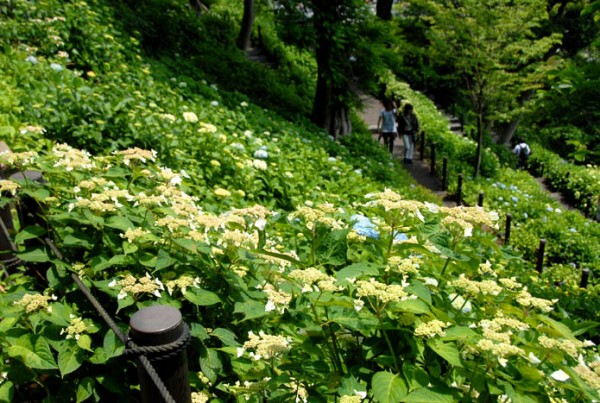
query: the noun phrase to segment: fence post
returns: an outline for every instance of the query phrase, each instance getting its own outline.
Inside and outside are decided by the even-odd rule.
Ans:
[[[463,176],[461,172],[459,175],[458,173],[458,179],[457,194],[457,198],[456,203],[457,201],[457,206],[461,206],[462,204],[462,194]]]
[[[133,342],[140,347],[164,345],[175,342],[182,337],[186,330],[186,326],[182,319],[181,313],[174,307],[162,305],[155,305],[143,309],[135,313],[130,320],[130,336]],[[184,348],[162,357],[159,355],[149,359],[158,364],[153,367],[173,398],[175,402],[191,403],[191,391],[188,376],[187,356]],[[148,374],[142,367],[138,364],[138,375],[140,382],[142,401],[146,403],[162,403],[164,400]]]
[[[446,157],[443,158],[442,175],[442,191],[447,191],[448,183],[448,171],[447,173],[448,158]]]
[[[544,239],[540,239],[539,250],[538,248],[537,256],[536,269],[538,273],[542,273],[543,269],[543,263],[545,252],[546,240]]]
[[[587,288],[588,281],[589,275],[589,268],[588,270],[587,268],[582,270],[582,274],[580,283],[580,287],[583,288]]]
[[[431,175],[435,176],[436,164],[436,143],[434,142],[433,141],[430,145],[430,150],[431,166],[430,171]]]
[[[424,130],[421,134],[420,155],[420,160],[424,160],[425,156],[426,135]]]
[[[511,232],[512,214],[508,213],[506,216],[505,230],[504,243],[506,245],[508,245],[510,238]]]
[[[480,192],[478,198],[478,204],[476,204],[480,207],[483,207],[484,197],[484,192]]]
[[[540,165],[540,177],[542,177],[543,179],[544,175],[544,169],[545,167],[543,161]]]

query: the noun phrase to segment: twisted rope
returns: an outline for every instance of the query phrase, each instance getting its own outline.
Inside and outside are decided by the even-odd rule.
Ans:
[[[143,348],[136,345],[133,341],[129,340],[127,336],[117,325],[76,273],[71,273],[71,277],[92,305],[125,346],[127,352],[127,349],[137,350]],[[173,398],[147,357],[143,355],[139,355],[135,357],[138,362],[146,371],[163,398],[168,403],[177,403]],[[50,238],[45,238],[44,240],[58,258],[63,261],[63,256]],[[185,333],[187,333],[187,342],[189,342],[189,327]],[[153,346],[157,348],[162,346]]]
[[[176,356],[187,347],[190,341],[191,337],[189,326],[184,321],[183,326],[183,334],[176,340],[166,344],[154,346],[135,346],[127,334],[128,340],[127,346],[122,355],[130,357],[136,357],[142,355],[146,356],[152,362],[165,360]]]

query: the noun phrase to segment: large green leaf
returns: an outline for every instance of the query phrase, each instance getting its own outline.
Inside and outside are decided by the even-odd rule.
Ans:
[[[398,309],[402,311],[420,314],[425,314],[430,312],[429,306],[426,303],[419,299],[410,299],[401,301],[394,305],[394,308]]]
[[[460,354],[458,350],[454,344],[449,343],[445,343],[438,339],[435,338],[428,340],[427,344],[430,348],[447,361],[451,364],[457,367],[463,367],[462,363],[460,359]]]
[[[408,389],[405,382],[399,375],[388,372],[378,372],[373,376],[372,383],[372,387],[374,398],[381,403],[396,403],[401,401],[401,399],[407,395]]]
[[[221,340],[225,346],[238,346],[241,344],[236,340],[236,336],[234,333],[227,329],[223,328],[215,328],[210,334],[211,336],[216,337]]]
[[[222,363],[219,356],[218,352],[216,350],[208,348],[203,348],[200,353],[200,366],[203,372],[211,382],[215,382],[217,377],[218,372],[222,369]]]
[[[444,394],[435,391],[431,389],[425,388],[421,388],[412,392],[407,396],[402,399],[401,402],[420,403],[452,403],[455,401],[452,395]]]
[[[551,327],[555,331],[563,337],[570,339],[574,339],[575,337],[573,333],[569,327],[564,324],[557,321],[545,315],[540,314],[535,316],[541,321],[545,323]]]
[[[124,232],[135,227],[135,226],[127,217],[121,216],[112,216],[108,218],[107,218],[105,222],[105,226],[113,228],[118,229]]]
[[[71,344],[62,343],[58,352],[58,366],[62,377],[74,371],[82,365],[83,359],[83,350],[75,346],[69,345]]]
[[[47,232],[45,228],[38,226],[27,226],[15,236],[15,243],[19,244],[26,240],[39,238]]]
[[[94,381],[91,377],[86,377],[81,380],[77,388],[76,395],[76,403],[79,403],[84,401],[93,395],[94,387]]]
[[[31,368],[38,369],[56,369],[58,368],[55,360],[53,356],[48,343],[44,337],[28,334],[22,336],[16,340],[16,344],[9,346],[7,350],[8,355],[12,357],[18,357],[22,360],[24,364]]]
[[[10,381],[6,380],[0,384],[0,402],[13,402],[14,392],[14,384]]]
[[[378,275],[379,273],[380,266],[372,263],[365,262],[361,262],[350,265],[342,269],[335,274],[338,283],[340,283],[347,279],[354,279],[359,278],[363,276],[369,276],[369,277]]]
[[[26,262],[36,262],[34,263],[49,262],[50,258],[46,250],[42,248],[37,248],[27,252],[19,253],[17,255],[20,259]]]
[[[184,296],[187,300],[198,306],[208,306],[220,303],[221,301],[218,295],[210,291],[198,288],[188,288]]]
[[[346,229],[344,230],[335,230],[327,234],[326,238],[322,240],[316,251],[317,259],[320,264],[325,264],[325,263],[337,266],[345,264],[347,260],[347,235],[350,230]]]
[[[97,241],[97,240],[91,237],[84,233],[78,232],[66,235],[63,240],[63,245],[66,247],[80,247],[89,250],[93,248]]]
[[[244,314],[244,320],[249,320],[258,318],[266,316],[269,314],[265,309],[265,304],[252,300],[242,302],[236,302],[234,308],[234,313],[239,313]]]

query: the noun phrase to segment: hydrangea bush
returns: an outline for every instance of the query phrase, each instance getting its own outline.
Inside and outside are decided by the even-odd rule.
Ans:
[[[237,207],[231,192],[215,191],[215,197],[191,195],[185,175],[154,163],[155,153],[135,148],[97,157],[65,145],[57,145],[49,153],[14,153],[1,161],[17,169],[35,169],[44,173],[45,182],[3,180],[3,205],[32,199],[40,205],[43,225],[18,226],[14,239],[25,266],[11,270],[2,283],[0,334],[3,379],[0,394],[3,400],[55,399],[128,399],[134,392],[132,375],[119,356],[123,348],[68,276],[77,273],[123,328],[138,309],[157,304],[177,306],[192,329],[192,343],[188,350],[194,396],[198,401],[263,400],[329,401],[401,401],[511,400],[546,398],[570,401],[597,399],[600,380],[596,348],[552,315],[556,301],[536,297],[512,275],[524,262],[502,251],[488,229],[497,227],[498,215],[476,207],[445,208],[434,204],[405,199],[390,189],[370,193],[352,206],[308,200],[289,213],[258,205]],[[63,261],[34,239],[50,236],[64,255]]]

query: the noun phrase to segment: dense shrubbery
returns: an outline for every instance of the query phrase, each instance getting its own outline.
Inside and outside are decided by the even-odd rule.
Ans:
[[[559,191],[564,195],[569,202],[576,206],[587,215],[593,217],[597,214],[600,201],[600,168],[591,165],[583,166],[569,163],[556,154],[534,144],[532,147],[533,152],[529,162],[531,169],[543,176],[546,182],[550,187]]]
[[[41,207],[40,224],[26,226],[18,220],[12,239],[25,266],[11,268],[2,280],[0,334],[1,353],[0,401],[119,401],[137,399],[135,372],[118,357],[123,348],[71,281],[69,274],[78,274],[123,328],[136,310],[161,303],[177,307],[191,327],[192,343],[188,350],[193,390],[198,401],[360,401],[364,398],[381,402],[531,399],[599,400],[598,350],[582,336],[591,326],[554,309],[556,301],[536,297],[533,290],[553,299],[552,290],[526,276],[528,265],[510,249],[500,247],[490,230],[497,226],[495,214],[476,208],[445,209],[429,202],[437,199],[412,183],[368,134],[353,134],[337,144],[309,124],[294,125],[255,105],[242,95],[223,92],[216,83],[197,81],[197,75],[171,75],[169,67],[182,65],[147,61],[135,48],[136,42],[114,28],[109,11],[95,3],[48,1],[13,1],[13,19],[0,25],[0,44],[0,132],[16,153],[0,156],[0,162],[12,170],[36,169],[44,173],[45,182],[0,180],[0,208],[32,198]],[[403,95],[414,103],[424,126],[431,134],[448,132],[437,112],[422,96],[400,86]],[[447,138],[448,152],[459,171],[469,172],[460,155],[472,155],[473,142]],[[65,256],[63,261],[35,239],[51,236]],[[486,150],[485,173],[499,172],[499,162]],[[49,24],[59,40],[44,43]],[[573,301],[591,301],[595,288]],[[106,35],[120,39],[118,47]]]

